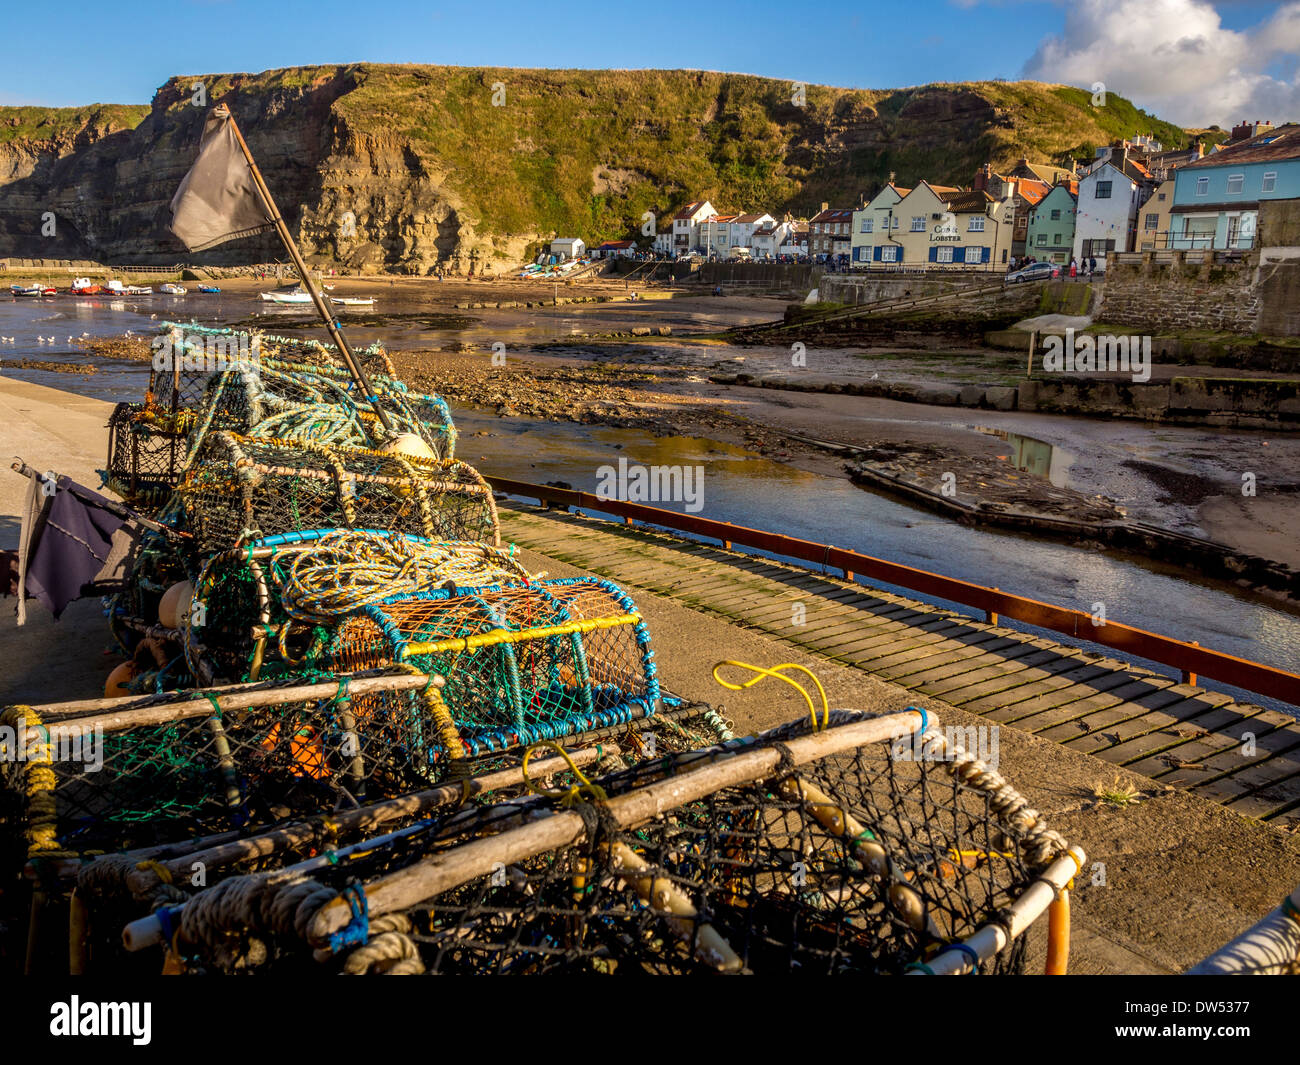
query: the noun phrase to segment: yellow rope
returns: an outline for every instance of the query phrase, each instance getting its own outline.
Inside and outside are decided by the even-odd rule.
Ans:
[[[812,671],[801,665],[790,663],[784,663],[768,668],[733,660],[727,660],[718,663],[713,670],[713,676],[716,682],[728,690],[739,691],[747,689],[769,677],[778,679],[795,688],[803,697],[807,704],[811,717],[814,730],[819,731],[829,726],[829,706],[826,694],[819,680]],[[782,670],[798,670],[811,679],[819,694],[822,711],[822,718],[819,725],[816,707],[811,696],[803,685],[784,674]],[[751,671],[756,674],[753,678],[741,684],[733,684],[719,676],[719,671],[725,666],[733,666]]]
[[[435,654],[447,651],[463,651],[502,644],[541,639],[639,623],[642,619],[637,612],[620,616],[585,619],[557,625],[516,630],[494,629],[464,637],[452,637],[433,642],[411,643],[404,646],[400,652],[403,659],[414,656]]]
[[[591,782],[572,759],[567,751],[554,741],[544,741],[530,747],[525,753],[520,770],[529,793],[542,795],[559,800],[561,806],[569,807],[576,803],[584,793],[590,796],[594,801],[604,803],[608,798],[603,788]],[[551,749],[563,758],[571,772],[577,777],[579,783],[572,784],[567,788],[543,789],[528,777],[528,762],[533,755],[544,749]]]
[[[28,858],[55,857],[70,855],[57,841],[58,817],[54,793],[59,780],[52,766],[54,761],[49,734],[37,713],[29,705],[14,705],[0,713],[0,723],[13,728],[16,737],[24,730],[38,730],[42,737],[41,742],[26,757],[23,772],[23,788],[26,799]]]

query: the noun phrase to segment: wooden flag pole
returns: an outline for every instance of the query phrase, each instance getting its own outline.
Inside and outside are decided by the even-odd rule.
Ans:
[[[327,331],[341,354],[350,373],[365,398],[370,401],[383,428],[391,433],[394,429],[384,409],[376,400],[369,380],[347,343],[320,293],[313,283],[308,269],[280,213],[234,118],[227,105],[223,103],[216,106],[213,114],[227,118],[249,166],[255,185],[272,222],[326,326]]]

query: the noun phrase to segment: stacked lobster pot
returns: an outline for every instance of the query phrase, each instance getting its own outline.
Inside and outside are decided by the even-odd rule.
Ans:
[[[190,832],[296,814],[472,775],[477,759],[500,757],[536,741],[573,737],[646,720],[664,707],[644,622],[622,590],[606,581],[547,581],[502,545],[494,493],[478,471],[455,457],[456,431],[444,400],[407,389],[379,345],[357,353],[372,387],[363,396],[328,345],[168,322],[144,405],[117,411],[106,480],[150,518],[124,589],[108,602],[112,630],[127,661],[111,675],[105,697],[138,700],[137,728],[109,730],[110,774],[56,787],[57,843],[66,829],[89,840],[87,825],[168,824]],[[250,684],[267,693],[253,707],[195,703],[188,693],[242,690]],[[276,699],[279,685],[330,685],[330,694]],[[166,467],[144,461],[163,436],[170,440]],[[95,723],[99,706],[59,711]],[[382,678],[362,692],[346,688],[358,676]],[[93,833],[95,847],[112,849],[112,840]]]

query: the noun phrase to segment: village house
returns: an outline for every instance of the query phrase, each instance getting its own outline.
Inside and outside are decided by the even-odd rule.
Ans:
[[[773,220],[757,225],[752,234],[750,246],[754,259],[774,258],[782,254],[793,254],[781,251],[782,247],[788,243],[794,230],[795,223],[788,212],[780,222]]]
[[[848,254],[853,213],[852,209],[831,209],[828,203],[822,202],[820,211],[810,220],[809,245],[809,254],[815,259],[820,256],[833,256],[839,254]],[[839,239],[840,247],[837,252],[836,243]]]
[[[1234,138],[1217,152],[1175,171],[1175,185],[1170,225],[1170,247],[1177,249],[1243,250],[1254,246],[1257,213],[1262,200],[1300,198],[1300,124],[1290,123],[1274,128],[1266,124],[1252,127],[1261,131],[1238,140]]]
[[[729,255],[732,246],[731,231],[732,224],[740,216],[735,214],[725,215],[714,214],[698,224],[697,248],[704,254],[725,258]]]
[[[1141,251],[1162,250],[1169,247],[1169,243],[1172,221],[1172,210],[1176,181],[1174,177],[1168,177],[1160,183],[1141,210],[1135,250]]]
[[[1072,254],[1075,232],[1076,198],[1066,183],[1051,188],[1031,211],[1027,229],[1025,254],[1038,260],[1061,264],[1067,264]]]
[[[890,234],[898,229],[899,220],[894,207],[912,190],[895,184],[891,173],[891,180],[868,202],[853,212],[851,224],[851,261],[856,268],[866,268],[873,263],[887,264],[901,261],[901,246]],[[875,248],[881,245],[881,252],[877,255]]]
[[[745,247],[753,250],[753,239],[755,231],[761,226],[775,225],[775,219],[770,214],[764,213],[739,214],[731,224],[730,231],[731,247]]]
[[[809,253],[809,221],[800,219],[789,222],[789,231],[784,240],[778,247],[778,256],[807,257]]]
[[[637,251],[636,243],[632,240],[605,241],[594,250],[593,257],[599,259],[630,258],[636,255]]]
[[[716,213],[712,205],[707,200],[688,203],[673,216],[671,234],[671,245],[674,255],[684,255],[698,247],[698,224]]]
[[[984,190],[965,190],[943,186],[933,186],[924,180],[886,211],[890,214],[888,239],[874,244],[871,263],[898,263],[936,269],[1006,266],[1010,257],[1014,206],[1010,199],[996,200]],[[901,221],[895,236],[894,217]]]
[[[1090,166],[1079,179],[1075,233],[1072,255],[1075,259],[1096,258],[1098,270],[1104,270],[1106,251],[1133,251],[1139,211],[1154,190],[1155,183],[1144,166],[1129,157],[1129,149],[1122,144],[1111,146],[1107,155]]]
[[[998,174],[991,169],[991,164],[986,163],[976,174],[971,189],[987,191],[995,200],[1011,199],[1014,205],[1013,232],[1011,255],[1017,259],[1026,254],[1029,215],[1052,185],[1036,178],[1019,176],[1015,177]]]

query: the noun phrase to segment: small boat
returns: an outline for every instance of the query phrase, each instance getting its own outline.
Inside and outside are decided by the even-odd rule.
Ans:
[[[266,292],[260,293],[261,301],[283,304],[303,304],[312,302],[311,294],[301,289],[288,291]]]
[[[173,283],[165,283],[159,286],[159,291],[165,294],[172,295],[185,295],[188,291],[184,286]]]
[[[41,290],[41,296],[55,296],[57,293],[57,289],[53,286],[44,286]]]
[[[105,291],[104,287],[91,281],[89,278],[77,278],[73,282],[69,291],[74,295],[95,295],[103,293]]]
[[[373,297],[330,297],[330,301],[335,304],[352,307],[363,307],[374,306],[376,301]]]
[[[133,296],[146,295],[154,293],[152,287],[146,286],[125,286],[122,290],[122,294]]]
[[[220,293],[221,289],[215,286],[199,286],[197,290],[199,293],[208,294],[213,294]]]
[[[15,297],[41,297],[44,293],[44,287],[38,284],[26,285],[26,286],[16,283],[10,286],[11,295]]]

